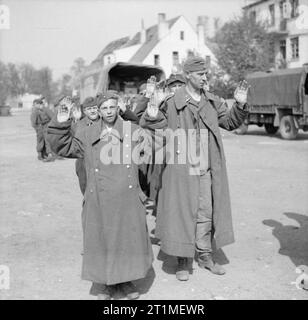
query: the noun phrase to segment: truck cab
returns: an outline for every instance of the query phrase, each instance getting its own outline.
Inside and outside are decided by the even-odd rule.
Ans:
[[[247,75],[246,79],[250,87],[248,96],[249,114],[239,133],[244,133],[248,130],[248,125],[253,124],[260,126],[264,126],[267,133],[273,135],[279,130],[280,134],[283,139],[296,139],[299,130],[308,131],[308,63],[301,68],[275,70],[267,72],[255,72]]]

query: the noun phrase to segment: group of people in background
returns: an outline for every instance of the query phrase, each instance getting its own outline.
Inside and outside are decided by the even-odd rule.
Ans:
[[[194,256],[200,268],[204,268],[217,275],[224,275],[225,269],[213,260],[212,252],[234,241],[229,193],[224,153],[219,127],[229,130],[233,130],[240,126],[247,115],[246,104],[248,87],[245,81],[241,82],[234,92],[235,103],[230,110],[224,100],[208,92],[208,69],[204,59],[196,57],[185,60],[183,74],[172,74],[167,80],[163,97],[153,76],[140,88],[138,98],[134,106],[125,103],[117,91],[110,90],[85,99],[79,109],[71,97],[64,97],[59,100],[57,112],[49,117],[38,102],[38,115],[32,122],[43,135],[47,157],[51,154],[68,158],[76,158],[76,170],[81,191],[84,197],[82,212],[83,248],[82,279],[92,281],[90,294],[97,295],[99,299],[113,299],[120,293],[129,299],[136,299],[141,294],[132,281],[145,278],[152,265],[153,257],[151,243],[147,228],[145,204],[147,199],[152,199],[156,208],[156,222],[155,235],[160,241],[160,249],[168,255],[176,257],[177,265],[174,276],[180,281],[188,281]],[[167,162],[156,164],[153,149],[166,147],[167,136],[163,134],[162,139],[157,139],[157,133],[169,129],[174,130],[182,129],[186,132],[194,129],[196,140],[196,151],[201,162],[192,164],[188,161],[184,164],[177,161],[171,164]],[[132,146],[138,149],[138,157],[143,158],[149,154],[148,161],[139,163],[123,161],[119,163],[105,163],[102,159],[102,152],[110,143],[125,158],[131,159]],[[178,138],[175,144],[173,157],[178,160],[183,150]],[[38,150],[39,156],[43,157],[41,146]],[[134,134],[138,139],[130,139]]]

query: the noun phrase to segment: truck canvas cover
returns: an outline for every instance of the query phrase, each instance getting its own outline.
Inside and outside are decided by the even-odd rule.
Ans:
[[[95,96],[99,92],[104,92],[109,89],[114,89],[118,91],[123,91],[125,84],[129,83],[137,88],[143,83],[145,83],[150,76],[155,75],[158,81],[163,80],[165,76],[163,69],[157,66],[133,63],[117,62],[103,67],[99,66],[95,67],[91,66],[85,72],[81,80],[81,88],[80,93],[81,103],[88,96]]]
[[[292,69],[277,70],[270,72],[257,72],[249,74],[246,79],[250,87],[251,85],[248,96],[248,103],[251,105],[266,105],[289,106],[299,105],[300,101],[300,85],[303,74],[303,68],[296,68]]]

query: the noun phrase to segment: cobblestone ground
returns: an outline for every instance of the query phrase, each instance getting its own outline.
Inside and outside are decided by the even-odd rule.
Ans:
[[[277,134],[273,137],[267,136],[262,128],[251,127],[245,137],[223,131],[223,136],[229,176],[236,242],[217,253],[217,258],[224,266],[227,272],[225,276],[215,276],[193,264],[193,272],[188,282],[183,283],[176,280],[174,274],[174,260],[168,256],[163,264],[164,257],[159,251],[159,245],[153,240],[155,260],[147,278],[136,283],[142,292],[141,299],[308,299],[308,291],[297,289],[294,283],[298,275],[294,272],[296,266],[308,264],[308,134],[301,132],[296,142],[281,140]],[[82,239],[80,214],[82,199],[74,169],[74,160],[57,161],[50,163],[42,163],[36,159],[34,130],[30,126],[29,113],[25,112],[0,118],[0,263],[10,268],[10,286],[8,290],[0,289],[0,299],[96,299],[88,294],[90,283],[80,280]],[[149,231],[155,227],[155,218],[148,214]]]

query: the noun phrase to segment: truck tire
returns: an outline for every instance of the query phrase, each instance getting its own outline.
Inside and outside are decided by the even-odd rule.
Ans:
[[[280,122],[279,131],[280,129],[280,134],[283,139],[291,140],[296,138],[298,131],[298,129],[296,128],[293,116],[287,115],[285,116],[283,116]]]
[[[244,123],[242,125],[233,131],[235,133],[239,135],[243,135],[247,133],[248,129],[248,125]]]
[[[271,135],[275,134],[278,130],[279,129],[278,127],[274,127],[273,124],[269,123],[265,123],[264,125],[265,129],[266,132]]]

